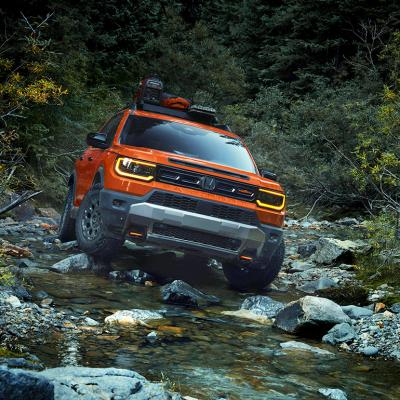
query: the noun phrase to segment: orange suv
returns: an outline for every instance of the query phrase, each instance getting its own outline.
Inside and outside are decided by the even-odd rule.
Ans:
[[[74,171],[68,182],[68,191],[59,231],[61,241],[77,240],[80,249],[89,254],[110,259],[127,240],[140,244],[149,244],[194,255],[199,259],[216,259],[222,262],[224,273],[232,287],[240,290],[263,288],[275,278],[281,267],[284,255],[282,229],[285,213],[285,195],[274,174],[267,171],[259,171],[248,149],[239,137],[231,132],[227,126],[218,124],[213,108],[193,105],[188,100],[163,93],[163,83],[157,78],[148,78],[142,81],[134,103],[130,106],[118,112],[98,132],[87,135],[88,147],[76,162]]]

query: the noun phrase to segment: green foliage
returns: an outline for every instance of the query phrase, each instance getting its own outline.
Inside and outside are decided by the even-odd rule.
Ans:
[[[16,284],[16,279],[14,275],[9,269],[9,268],[2,266],[0,269],[0,286],[12,286]]]

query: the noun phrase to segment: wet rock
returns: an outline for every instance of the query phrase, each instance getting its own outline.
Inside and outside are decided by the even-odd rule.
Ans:
[[[298,287],[298,289],[304,292],[309,293],[314,293],[319,290],[325,290],[323,289],[338,287],[338,284],[332,279],[324,277],[322,277],[318,279],[318,280],[305,283],[304,285]]]
[[[240,310],[230,311],[222,311],[221,314],[240,318],[246,319],[257,322],[263,324],[271,324],[271,319],[265,316],[259,315],[256,314],[248,310],[242,309],[238,309]]]
[[[10,304],[12,307],[16,308],[21,306],[21,303],[17,296],[12,295],[8,297],[6,297],[3,301],[8,304]]]
[[[345,264],[343,263],[339,265],[338,268],[342,270],[348,271],[352,271],[354,270],[354,266],[351,264]]]
[[[360,254],[365,254],[371,249],[371,245],[364,241],[359,240],[355,241],[346,240],[344,241],[332,238],[320,238],[317,245],[317,249],[312,258],[316,263],[327,265],[340,262],[345,263],[350,263],[354,260],[354,256]]]
[[[1,357],[0,360],[0,364],[9,368],[20,368],[39,371],[44,369],[43,365],[39,362],[35,360],[28,360],[24,358],[11,358]]]
[[[157,332],[153,331],[151,332],[146,336],[146,340],[150,343],[155,343],[158,337],[158,336]]]
[[[321,388],[317,391],[321,394],[327,398],[333,400],[347,400],[347,396],[345,392],[344,391],[340,389],[330,388]]]
[[[342,309],[345,313],[347,315],[352,319],[358,319],[368,317],[372,315],[373,311],[369,309],[352,305],[347,305],[349,306],[342,306]]]
[[[306,258],[309,257],[316,252],[317,248],[317,242],[310,242],[308,243],[302,244],[298,246],[297,251],[297,252],[302,258]]]
[[[287,304],[277,315],[273,325],[286,332],[299,335],[314,336],[321,336],[337,323],[350,322],[350,318],[344,313],[339,305],[328,299],[311,296],[306,296],[298,300]]]
[[[74,272],[88,270],[92,269],[92,259],[82,252],[81,254],[77,254],[69,257],[58,262],[49,267],[50,270],[55,272],[64,273]]]
[[[134,283],[143,284],[147,281],[153,281],[154,277],[151,275],[143,271],[139,270],[132,270],[130,271],[111,271],[109,274],[109,278],[113,280],[116,280],[129,282]]]
[[[307,351],[320,355],[334,355],[332,352],[312,346],[302,342],[294,341],[287,341],[289,342],[280,343],[280,346],[285,350],[292,350]]]
[[[322,341],[329,344],[334,345],[341,343],[351,342],[356,336],[356,333],[352,326],[347,323],[336,324],[331,330],[329,330],[327,334],[323,336]]]
[[[158,319],[162,319],[164,317],[157,312],[145,310],[137,309],[130,310],[122,310],[115,313],[105,318],[105,324],[130,325],[146,325],[145,321]]]
[[[32,257],[32,253],[31,252],[28,248],[13,244],[7,241],[6,240],[0,239],[0,249],[1,253],[14,257],[21,258],[27,258]]]
[[[30,372],[21,371],[5,368],[0,368],[0,399],[15,400],[27,399],[42,400],[54,400],[54,386],[49,380],[42,376],[39,376]]]
[[[70,250],[74,248],[78,247],[77,241],[75,240],[73,241],[72,241],[61,243],[61,242],[57,244],[57,247],[62,250]]]
[[[241,306],[241,309],[249,311],[257,315],[266,316],[264,317],[272,318],[276,316],[276,314],[284,308],[284,304],[271,298],[267,296],[253,296],[244,300]]]
[[[220,300],[218,297],[210,295],[205,294],[198,290],[194,288],[185,282],[180,280],[176,280],[162,287],[161,290],[162,297],[164,302],[172,304],[178,304],[187,306],[192,307],[197,307],[206,305],[219,304]]]
[[[360,352],[365,355],[368,356],[373,356],[377,354],[378,354],[379,350],[377,347],[371,346],[365,346],[367,347],[360,348]]]
[[[394,304],[390,307],[390,311],[394,312],[392,313],[400,314],[400,303],[396,303]]]
[[[23,258],[18,261],[17,266],[21,268],[36,268],[40,265],[38,263],[27,258]]]
[[[381,312],[381,311],[385,310],[386,306],[384,303],[380,302],[379,302],[375,304],[374,308],[374,312],[377,313]]]

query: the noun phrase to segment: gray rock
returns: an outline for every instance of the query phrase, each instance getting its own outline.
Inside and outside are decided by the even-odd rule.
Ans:
[[[292,350],[307,351],[320,355],[334,355],[332,352],[313,346],[307,344],[302,342],[294,341],[287,341],[289,342],[280,343],[280,346],[285,350]]]
[[[0,368],[0,399],[15,400],[29,399],[40,400],[54,400],[54,386],[46,377],[35,375],[29,372],[23,371],[11,370],[7,368]]]
[[[128,325],[140,325],[144,322],[150,320],[158,319],[162,319],[164,317],[157,312],[147,310],[135,309],[130,310],[122,310],[115,313],[105,318],[105,324]]]
[[[394,304],[389,308],[391,312],[398,314],[400,314],[400,303],[396,303]]]
[[[291,273],[298,272],[302,272],[310,269],[315,267],[315,264],[314,264],[310,262],[297,261],[293,261],[291,264],[291,266],[289,272]]]
[[[329,399],[334,400],[347,400],[347,395],[344,391],[340,389],[330,388],[321,388],[317,391],[321,394]]]
[[[349,306],[342,306],[342,310],[352,319],[359,319],[367,317],[373,315],[373,311],[369,309],[352,305],[347,305]]]
[[[349,317],[342,311],[341,307],[329,299],[312,296],[307,296],[287,304],[277,315],[273,325],[286,332],[294,334],[312,336],[321,336],[327,332],[332,327],[337,324],[351,321]]]
[[[298,246],[297,251],[297,253],[301,255],[301,257],[305,258],[309,257],[313,254],[314,254],[317,249],[317,242],[310,242],[308,243],[302,244]]]
[[[371,245],[364,241],[360,240],[354,241],[346,240],[344,241],[333,238],[320,238],[317,245],[317,249],[312,258],[317,264],[325,264],[327,265],[340,262],[345,263],[351,263],[354,259],[355,255],[367,253],[371,249]]]
[[[77,241],[75,240],[73,241],[72,241],[61,243],[57,245],[59,249],[64,250],[70,250],[76,247],[78,247]]]
[[[32,370],[39,370],[39,371],[44,369],[43,365],[38,361],[40,360],[30,360],[23,358],[14,358],[0,357],[0,364],[9,368],[20,368]]]
[[[317,291],[317,290],[321,290],[334,287],[338,287],[338,285],[333,279],[324,277],[322,277],[315,281],[308,282],[297,288],[300,290],[307,293],[313,293]]]
[[[334,345],[340,343],[344,343],[352,341],[356,337],[356,333],[352,326],[347,323],[336,324],[331,330],[329,330],[327,334],[323,336],[322,341],[329,344]]]
[[[49,269],[55,272],[64,273],[74,272],[86,270],[91,270],[93,262],[92,259],[82,252],[81,254],[71,256],[58,262],[49,267]]]
[[[27,258],[23,258],[18,261],[17,266],[21,268],[36,268],[40,265],[39,264]]]
[[[284,304],[278,301],[276,301],[267,296],[253,296],[244,300],[241,306],[241,309],[247,310],[252,312],[257,315],[265,316],[269,318],[272,318],[276,316],[276,314],[284,308]]]
[[[154,331],[150,332],[146,337],[146,340],[151,343],[155,343],[157,339],[158,335],[156,331]]]
[[[171,283],[166,285],[161,288],[162,297],[164,302],[172,304],[178,304],[187,306],[192,307],[197,307],[206,305],[219,304],[220,300],[218,297],[210,295],[205,294],[198,290],[194,288],[185,282],[180,280],[176,280]]]
[[[41,304],[41,307],[46,308],[48,308],[53,304],[54,300],[52,298],[48,297],[47,297],[43,299],[40,304]]]
[[[372,356],[376,355],[379,351],[380,350],[376,347],[372,346],[367,346],[359,349],[361,353],[367,356]]]
[[[183,400],[179,394],[169,392],[160,384],[151,383],[138,373],[124,369],[110,368],[63,367],[44,370],[40,372],[25,372],[29,380],[36,380],[44,383],[42,394],[38,391],[38,397],[34,397],[32,392],[24,392],[21,397],[11,396],[0,397],[9,400],[33,399],[44,400],[84,400],[107,399],[164,400]],[[7,391],[9,385],[1,385],[0,383],[0,391],[4,386]],[[21,374],[13,371],[8,371],[13,375]],[[19,384],[19,388],[23,390],[25,385]],[[45,384],[49,385],[47,392]]]
[[[2,301],[10,305],[14,308],[17,308],[21,306],[22,305],[20,300],[16,296],[12,295],[9,296],[5,298],[2,298]]]
[[[354,270],[354,266],[351,264],[345,264],[343,263],[339,265],[338,268],[342,270],[348,271],[352,271]]]
[[[85,325],[93,327],[96,326],[101,325],[97,321],[89,317],[86,317],[83,322],[84,322]]]
[[[42,290],[37,291],[34,295],[35,299],[40,300],[42,300],[46,298],[50,297],[48,293]]]
[[[359,221],[355,218],[346,217],[341,219],[334,221],[338,224],[346,226],[358,225],[359,223]]]
[[[155,279],[153,276],[143,271],[136,269],[138,270],[124,271],[111,271],[109,274],[109,278],[113,280],[117,280],[135,283],[142,284],[143,284],[147,281],[151,281]]]

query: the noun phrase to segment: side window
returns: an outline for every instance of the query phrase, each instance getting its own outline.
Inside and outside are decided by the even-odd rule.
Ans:
[[[100,132],[105,134],[107,138],[106,141],[109,145],[112,142],[119,124],[122,118],[123,114],[124,113],[119,113],[110,119],[102,128]]]

